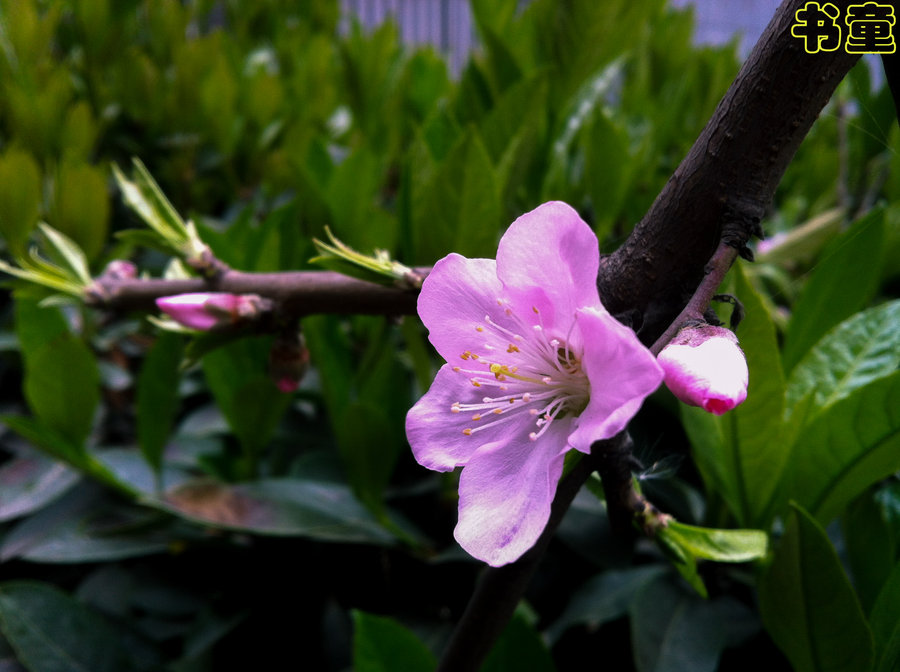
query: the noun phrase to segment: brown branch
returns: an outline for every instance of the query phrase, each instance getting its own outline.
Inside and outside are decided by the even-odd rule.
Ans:
[[[860,57],[842,50],[809,54],[804,51],[804,42],[790,34],[796,11],[806,0],[787,0],[782,3],[696,142],[623,247],[602,261],[598,282],[603,302],[612,313],[638,312],[644,320],[639,333],[644,343],[652,343],[674,319],[703,276],[704,265],[718,245],[725,224],[737,225],[745,244],[763,216],[790,161],[834,89]],[[843,17],[850,0],[837,0]]]
[[[507,624],[526,589],[535,570],[558,526],[578,491],[597,467],[595,455],[588,455],[583,457],[560,482],[553,503],[550,517],[543,532],[534,546],[515,562],[500,568],[486,568],[447,646],[436,672],[477,672],[493,645]],[[620,434],[615,438],[595,444],[595,448],[617,443],[624,434]]]
[[[417,290],[384,286],[349,277],[333,271],[309,271],[266,273],[246,273],[228,269],[212,281],[201,278],[173,280],[157,279],[98,278],[87,297],[88,305],[118,311],[136,310],[147,311],[155,310],[155,299],[165,296],[186,293],[215,291],[239,294],[256,294],[273,300],[281,314],[301,317],[308,314],[325,313],[406,315],[416,313]],[[423,268],[416,271],[426,275],[429,269]]]

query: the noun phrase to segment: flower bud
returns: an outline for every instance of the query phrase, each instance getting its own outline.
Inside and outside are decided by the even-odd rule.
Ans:
[[[271,301],[253,294],[241,295],[222,293],[187,293],[156,299],[159,308],[177,322],[189,328],[204,331],[233,325],[242,320],[258,317],[262,312],[271,308]]]
[[[278,334],[270,349],[268,370],[270,376],[280,391],[287,394],[296,390],[309,367],[310,357],[303,335],[299,332],[286,332]]]
[[[746,399],[749,374],[745,357],[734,334],[726,328],[705,325],[698,327],[686,327],[679,332],[657,357],[665,373],[665,384],[679,400],[720,416],[738,405]]]

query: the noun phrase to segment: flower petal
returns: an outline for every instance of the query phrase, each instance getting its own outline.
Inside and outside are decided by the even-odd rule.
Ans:
[[[529,428],[503,423],[488,426],[470,435],[464,434],[463,430],[477,426],[473,421],[470,413],[452,413],[451,408],[455,402],[468,403],[478,403],[485,393],[472,386],[465,376],[454,371],[451,365],[445,364],[438,372],[429,390],[408,412],[406,420],[406,433],[415,458],[424,467],[439,471],[448,471],[465,464],[480,447],[488,443],[507,443],[515,434],[518,427],[519,442],[526,441]]]
[[[622,430],[639,409],[644,399],[656,389],[663,380],[663,371],[650,351],[638,339],[633,331],[620,323],[607,312],[588,308],[576,311],[576,321],[584,342],[583,366],[591,385],[591,394],[587,407],[578,418],[577,428],[568,438],[569,444],[581,452],[589,453],[591,443],[598,440],[610,438]]]
[[[599,265],[599,250],[596,235],[571,207],[561,202],[548,202],[521,216],[513,222],[500,240],[497,256],[497,273],[516,301],[517,309],[524,314],[534,306],[541,312],[544,327],[568,328],[576,309],[582,307],[601,307],[597,289],[597,276]]]
[[[429,339],[439,354],[449,363],[460,363],[460,356],[467,351],[483,355],[485,346],[503,348],[507,347],[507,343],[498,332],[487,328],[485,316],[489,316],[496,322],[509,322],[503,308],[497,301],[505,294],[496,273],[496,261],[489,259],[469,259],[457,254],[451,254],[437,262],[423,284],[418,300],[417,309],[419,315],[429,332]]]
[[[472,457],[460,476],[459,493],[459,521],[454,533],[456,539],[467,552],[493,566],[500,566],[514,561],[533,546],[544,529],[549,518],[551,506],[562,471],[566,447],[566,435],[571,428],[571,422],[555,422],[538,441],[524,445],[520,442],[493,443],[482,446]]]

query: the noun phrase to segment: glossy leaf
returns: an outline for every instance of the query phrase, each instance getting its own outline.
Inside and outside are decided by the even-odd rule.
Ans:
[[[794,307],[790,325],[786,336],[783,354],[785,370],[790,371],[808,350],[832,327],[864,306],[876,290],[881,271],[881,260],[884,247],[884,210],[876,210],[856,222],[826,250]]]
[[[164,500],[148,500],[149,504],[193,521],[215,527],[276,536],[301,536],[332,542],[391,544],[394,538],[355,497],[348,486],[320,481],[284,478],[280,479],[262,479],[241,485],[231,486],[206,480],[182,484],[166,493]]]
[[[896,371],[900,364],[900,300],[895,300],[859,313],[841,323],[824,336],[803,358],[791,373],[786,392],[787,405],[786,416],[795,424],[803,424],[810,418],[799,412],[807,398],[811,399],[808,411],[813,416],[824,412],[837,402],[849,396],[855,391]]]
[[[421,641],[410,631],[390,618],[377,616],[360,611],[354,611],[353,669],[357,672],[391,672],[402,669],[406,672],[433,672],[437,662],[434,656]]]
[[[812,517],[798,506],[794,506],[789,514],[786,531],[775,554],[773,562],[759,584],[760,611],[767,631],[790,660],[796,672],[842,672],[849,670],[865,672],[873,667],[873,639],[858,600],[835,551],[823,529]]]
[[[793,449],[790,473],[790,495],[821,521],[827,522],[870,485],[900,469],[900,370],[858,389],[817,417],[800,432]]]
[[[678,545],[681,549],[699,559],[705,559],[720,562],[745,562],[762,558],[766,554],[768,539],[766,533],[758,530],[714,529],[687,525],[673,520],[660,529],[657,534],[664,535],[669,541]]]
[[[10,520],[33,512],[48,504],[66,492],[78,479],[78,474],[64,464],[38,455],[18,457],[8,461],[0,467],[0,521]]]

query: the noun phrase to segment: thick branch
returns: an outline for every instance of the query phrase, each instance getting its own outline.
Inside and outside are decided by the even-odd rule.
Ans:
[[[804,52],[804,42],[790,33],[796,11],[806,0],[784,0],[696,142],[625,244],[602,262],[598,283],[604,303],[613,314],[636,310],[644,317],[640,333],[643,343],[652,343],[679,313],[703,276],[704,265],[718,246],[724,224],[736,225],[743,230],[745,243],[767,209],[785,169],[834,89],[859,58],[842,50],[812,54]],[[842,17],[850,0],[840,0]]]

